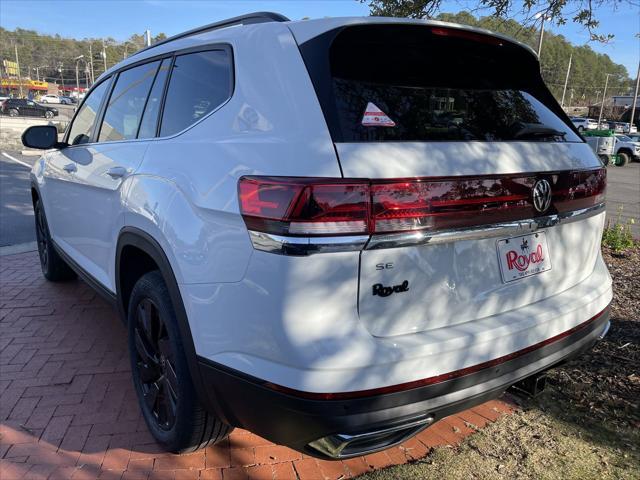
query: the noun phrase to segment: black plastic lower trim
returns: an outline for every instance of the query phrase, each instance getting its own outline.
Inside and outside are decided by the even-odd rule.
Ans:
[[[357,433],[402,423],[421,414],[433,415],[437,420],[499,396],[509,387],[523,379],[539,373],[592,347],[608,321],[609,308],[583,328],[560,340],[496,366],[467,375],[435,384],[403,391],[366,397],[341,400],[318,400],[298,397],[270,388],[268,382],[250,376],[200,357],[199,363],[204,385],[210,397],[215,398],[221,411],[215,412],[229,424],[247,429],[272,441],[321,458],[321,454],[308,448],[309,443],[326,436],[336,434]],[[444,397],[474,386],[474,393],[449,401]],[[526,368],[526,374],[521,374],[517,371]]]
[[[99,294],[113,306],[117,306],[118,301],[116,294],[112,292],[104,286],[89,273],[85,270],[67,254],[66,254],[64,250],[55,243],[55,241],[51,240],[55,249],[58,254],[72,270],[94,290]]]

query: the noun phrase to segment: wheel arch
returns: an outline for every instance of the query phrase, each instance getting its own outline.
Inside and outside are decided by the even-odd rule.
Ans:
[[[149,271],[157,269],[161,274],[169,292],[171,302],[175,311],[184,351],[191,376],[200,400],[206,408],[212,410],[211,401],[203,386],[194,343],[186,311],[175,275],[168,258],[158,241],[148,233],[138,228],[127,226],[120,231],[116,249],[115,267],[117,302],[117,306],[123,322],[127,322],[128,299],[125,294],[130,294],[133,287],[138,278]],[[124,262],[131,265],[133,253],[139,255],[133,270],[131,273],[123,271]]]

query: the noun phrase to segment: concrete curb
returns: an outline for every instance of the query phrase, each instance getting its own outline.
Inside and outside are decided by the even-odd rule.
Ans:
[[[35,242],[30,242],[19,244],[4,246],[0,247],[0,257],[4,256],[17,254],[29,252],[37,250],[37,242],[33,241]]]

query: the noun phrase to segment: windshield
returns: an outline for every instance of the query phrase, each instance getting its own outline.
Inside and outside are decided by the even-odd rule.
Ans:
[[[621,141],[625,142],[629,142],[633,140],[630,137],[622,135],[617,135],[617,138]]]

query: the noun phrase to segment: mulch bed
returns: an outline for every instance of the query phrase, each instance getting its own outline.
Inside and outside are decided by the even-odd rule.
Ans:
[[[612,277],[614,293],[611,314],[611,328],[607,336],[590,351],[564,366],[549,372],[548,378],[553,388],[553,401],[562,407],[561,416],[567,419],[580,420],[588,430],[592,429],[605,430],[635,451],[640,446],[631,444],[627,434],[640,428],[640,248],[632,249],[621,255],[603,247],[603,255]],[[551,404],[547,397],[542,403]]]

